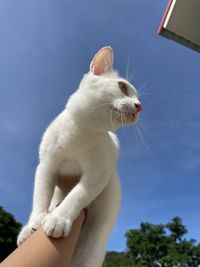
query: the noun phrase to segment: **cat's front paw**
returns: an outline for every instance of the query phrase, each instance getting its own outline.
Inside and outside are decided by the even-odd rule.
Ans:
[[[47,235],[52,237],[57,238],[63,237],[68,235],[71,229],[71,225],[72,225],[71,221],[66,218],[65,217],[52,214],[48,214],[44,219],[42,222],[42,227],[44,231]]]
[[[18,246],[22,244],[32,233],[38,229],[41,225],[42,220],[44,219],[47,214],[48,213],[42,213],[35,218],[30,221],[28,225],[24,226],[19,234],[19,235],[17,239],[17,244]]]
[[[36,229],[34,229],[29,225],[25,225],[27,226],[24,226],[18,236],[17,241],[17,245],[20,246],[35,230]]]

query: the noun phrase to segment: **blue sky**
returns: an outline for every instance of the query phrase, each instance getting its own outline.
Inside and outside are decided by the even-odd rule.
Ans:
[[[199,207],[200,197],[199,189],[200,183],[200,95],[199,76],[200,62],[198,53],[157,35],[156,33],[168,0],[104,0],[100,1],[82,0],[1,0],[0,5],[0,119],[1,124],[0,141],[0,205],[15,215],[18,221],[25,223],[31,210],[32,194],[35,169],[38,161],[38,148],[42,134],[49,123],[63,108],[70,94],[76,89],[83,74],[88,71],[90,60],[98,49],[105,45],[111,45],[115,53],[115,68],[123,75],[133,72],[133,83],[139,91],[143,105],[140,130],[141,138],[135,133],[135,129],[131,126],[117,131],[122,146],[118,165],[122,186],[122,199],[121,212],[108,244],[110,250],[125,250],[125,233],[128,229],[138,227],[140,222],[165,223],[169,221],[175,216],[180,216],[189,229],[188,237],[192,237],[200,241]]]

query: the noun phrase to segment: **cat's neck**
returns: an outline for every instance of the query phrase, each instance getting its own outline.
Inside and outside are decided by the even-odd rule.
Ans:
[[[105,128],[104,126],[99,126],[99,125],[95,119],[88,119],[88,115],[86,114],[78,114],[75,112],[71,112],[71,109],[70,111],[66,108],[63,112],[63,114],[68,123],[71,122],[72,127],[81,134],[91,138],[100,138],[103,136],[107,135],[110,130]]]

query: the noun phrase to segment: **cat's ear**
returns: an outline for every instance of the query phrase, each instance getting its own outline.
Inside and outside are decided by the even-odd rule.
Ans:
[[[100,75],[112,72],[113,70],[113,51],[111,47],[107,46],[99,50],[95,56],[94,57],[90,64],[90,72],[91,72],[96,75]]]

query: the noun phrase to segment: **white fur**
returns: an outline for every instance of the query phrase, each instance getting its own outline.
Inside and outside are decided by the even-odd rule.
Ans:
[[[116,163],[119,147],[117,138],[112,131],[124,124],[135,123],[138,118],[138,112],[136,110],[135,104],[139,102],[135,88],[127,81],[119,77],[117,73],[113,71],[112,66],[113,55],[111,47],[107,47],[100,50],[93,60],[90,66],[90,72],[83,77],[78,89],[70,98],[65,108],[49,126],[43,136],[39,151],[40,161],[36,171],[33,201],[33,209],[28,223],[22,230],[18,238],[18,245],[22,243],[31,233],[41,225],[47,235],[57,238],[63,236],[67,236],[71,228],[73,222],[77,217],[83,208],[88,207],[88,215],[80,236],[78,245],[72,260],[71,267],[101,267],[105,255],[107,239],[116,219],[119,210],[120,196],[120,186],[118,176],[116,170]],[[67,177],[79,177],[81,181],[68,193],[63,185],[63,179],[67,179]],[[129,96],[125,96],[120,89],[118,85],[118,81],[123,81],[128,84]],[[130,115],[134,113],[134,118]],[[58,203],[62,203],[57,207]]]

